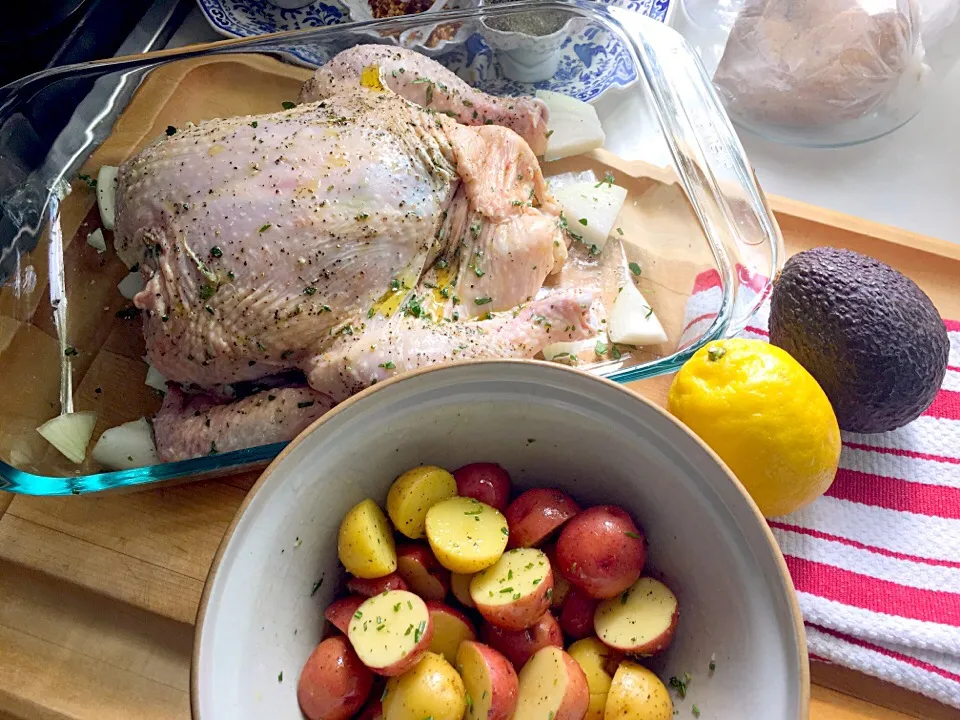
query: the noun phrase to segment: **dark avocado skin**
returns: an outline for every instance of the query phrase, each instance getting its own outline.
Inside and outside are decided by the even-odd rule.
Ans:
[[[830,399],[842,430],[864,433],[888,432],[912,421],[931,405],[942,383],[947,365],[949,342],[946,328],[931,300],[914,282],[892,268],[872,258],[848,250],[820,247],[799,253],[787,261],[771,292],[770,342],[784,349],[812,374]]]

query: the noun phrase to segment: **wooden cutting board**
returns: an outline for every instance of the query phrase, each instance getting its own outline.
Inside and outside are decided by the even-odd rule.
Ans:
[[[0,495],[0,719],[59,720],[182,720],[189,717],[188,678],[195,615],[206,574],[220,540],[235,511],[256,478],[255,473],[131,494],[45,499]],[[276,97],[294,98],[305,71],[262,58],[220,56],[177,67],[181,70],[156,76],[146,103],[142,94],[118,122],[112,140],[98,151],[97,165],[122,159],[109,156],[112,148],[138,146],[162,132],[169,118],[209,117],[211,99],[203,91],[205,84],[243,78],[230,97],[217,96],[217,109],[235,103],[237,113],[251,112],[250,97],[263,97],[263,109],[276,107]],[[867,253],[901,270],[924,288],[945,317],[960,318],[960,247],[783,199],[772,198],[789,254],[818,245],[833,245]],[[902,720],[908,717],[955,719],[958,713],[927,699],[842,668],[813,663],[813,720]],[[634,384],[632,388],[663,405],[670,378],[662,377]],[[653,169],[607,156],[605,161],[634,176],[657,175]],[[181,84],[190,79],[190,92]]]

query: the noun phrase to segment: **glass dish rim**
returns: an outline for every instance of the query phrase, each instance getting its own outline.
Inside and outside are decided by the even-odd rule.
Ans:
[[[52,68],[35,73],[0,88],[7,95],[0,104],[0,119],[7,117],[23,93],[35,86],[37,90],[60,79],[90,76],[96,78],[124,71],[145,72],[161,66],[195,58],[255,52],[276,53],[297,40],[319,41],[345,32],[395,30],[447,21],[468,20],[494,15],[508,15],[547,9],[565,10],[603,25],[623,43],[638,69],[638,82],[645,81],[648,95],[652,91],[650,73],[640,57],[638,43],[643,33],[632,36],[619,18],[664,28],[663,24],[626,9],[585,0],[533,0],[434,12],[425,18],[423,14],[333,25],[305,30],[291,30],[250,38],[228,39],[191,48],[167,50]],[[288,443],[281,442],[210,456],[123,470],[71,476],[42,475],[21,470],[0,459],[0,491],[39,496],[66,496],[145,486],[180,479],[186,482],[250,470],[271,461]],[[782,241],[777,231],[769,244],[771,273],[747,314],[734,326],[734,297],[740,282],[721,239],[712,235],[696,206],[694,210],[719,273],[722,295],[714,322],[695,342],[663,358],[604,374],[602,365],[582,370],[622,384],[676,372],[694,353],[708,343],[740,331],[770,291],[782,254]],[[677,178],[689,200],[692,183],[682,163],[677,162],[677,149],[671,146]],[[736,142],[741,158],[745,157],[729,119],[714,92],[717,115]],[[664,137],[670,138],[662,108],[657,107],[657,118]],[[754,179],[754,185],[768,220],[774,219]],[[712,94],[712,86],[691,48],[687,47]],[[90,150],[100,143],[88,134],[82,151]],[[56,184],[50,183],[44,209],[48,206]],[[686,46],[686,42],[671,28],[667,28]]]

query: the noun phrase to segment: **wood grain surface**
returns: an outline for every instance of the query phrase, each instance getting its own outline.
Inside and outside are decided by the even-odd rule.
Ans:
[[[220,539],[257,473],[136,493],[47,499],[0,494],[0,720],[183,720],[189,717],[188,678],[194,620],[204,580]],[[184,122],[214,111],[240,114],[275,107],[277,97],[293,99],[306,71],[263,58],[233,56],[182,63],[150,76],[106,143],[91,160],[91,166],[118,161],[179,117]],[[929,294],[945,317],[960,318],[960,247],[778,198],[769,198],[779,218],[788,254],[819,245],[846,247],[875,256],[913,278]],[[914,694],[845,669],[814,663],[811,717],[815,720],[903,720],[907,718],[957,719],[957,712]],[[663,405],[670,378],[662,377],[634,384],[635,389]],[[655,171],[619,161],[622,170],[656,176]],[[213,103],[205,87],[234,88]]]

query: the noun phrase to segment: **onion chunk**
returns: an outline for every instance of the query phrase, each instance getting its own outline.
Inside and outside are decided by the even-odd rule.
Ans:
[[[87,236],[87,243],[101,254],[106,251],[106,242],[102,230],[99,227]]]
[[[100,168],[97,179],[97,204],[103,227],[108,230],[114,230],[115,224],[116,195],[118,167],[105,165]]]
[[[167,379],[152,365],[148,365],[148,369],[146,375],[144,383],[148,386],[161,392],[166,393],[167,391]]]
[[[607,328],[610,339],[613,343],[635,346],[653,345],[667,342],[667,336],[652,308],[629,277],[618,295],[609,316]]]
[[[578,183],[563,186],[551,191],[557,201],[562,205],[568,233],[590,246],[596,246],[598,251],[602,251],[610,235],[613,231],[618,217],[627,197],[627,189],[613,184],[613,180],[596,184]]]
[[[97,420],[97,414],[91,411],[62,414],[52,419],[37,428],[38,433],[42,436],[56,449],[73,463],[80,464],[85,460],[86,450],[92,436]]]
[[[141,273],[137,271],[128,274],[117,286],[119,291],[124,298],[131,300],[140,292],[145,288],[145,282]]]
[[[603,129],[596,111],[592,105],[560,93],[542,90],[538,90],[535,96],[547,105],[549,112],[549,124],[550,132],[544,157],[547,162],[570,156],[581,154],[603,146],[605,139]]]
[[[99,438],[92,452],[93,459],[100,464],[114,470],[122,470],[159,464],[160,460],[156,448],[151,427],[144,417],[107,430]]]

